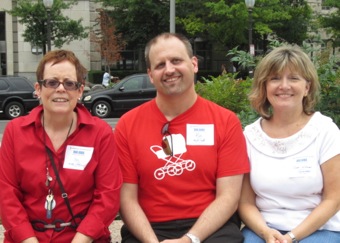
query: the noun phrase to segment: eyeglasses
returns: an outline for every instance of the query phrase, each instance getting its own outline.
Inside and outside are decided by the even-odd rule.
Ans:
[[[163,151],[166,155],[173,156],[173,143],[172,136],[168,129],[170,124],[169,121],[167,124],[166,122],[162,128],[161,133],[164,136],[162,140],[162,147]],[[169,141],[168,136],[165,135],[169,135],[170,139],[170,144]]]
[[[81,83],[76,81],[71,81],[67,80],[63,82],[57,81],[59,80],[51,79],[46,79],[44,80],[38,81],[39,84],[42,85],[47,88],[51,88],[56,89],[62,84],[65,89],[65,90],[72,91],[79,89],[81,85]]]

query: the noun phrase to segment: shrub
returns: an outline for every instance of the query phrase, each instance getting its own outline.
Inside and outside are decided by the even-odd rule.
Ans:
[[[333,55],[331,58],[324,60],[320,58],[318,64],[318,74],[321,86],[320,101],[316,108],[324,114],[332,118],[335,123],[340,127],[340,71],[338,63],[337,65],[337,60]]]
[[[325,115],[330,116],[339,128],[340,126],[340,71],[339,67],[340,61],[334,54],[331,47],[327,46],[323,48],[320,41],[320,47],[314,47],[308,43],[304,43],[302,47],[305,52],[313,57],[312,60],[317,70],[321,86],[320,97],[321,98],[319,104],[317,104],[316,109]],[[261,55],[253,58],[243,51],[239,51],[236,47],[228,52],[227,56],[232,56],[231,60],[236,62],[244,68],[251,67],[261,59]],[[246,124],[253,120],[254,112],[248,109],[243,109],[242,112],[236,111],[241,119],[243,125]],[[286,44],[276,40],[272,40],[269,44],[269,49],[271,49]]]
[[[200,82],[196,84],[196,90],[199,95],[207,99],[212,101],[221,106],[227,108],[232,111],[236,113],[239,117],[243,126],[247,125],[253,121],[258,117],[255,112],[254,113],[250,107],[248,99],[248,95],[251,85],[252,79],[248,78],[245,80],[235,78],[237,74],[232,74],[228,73],[215,77],[210,76],[210,79],[203,78],[204,82]]]

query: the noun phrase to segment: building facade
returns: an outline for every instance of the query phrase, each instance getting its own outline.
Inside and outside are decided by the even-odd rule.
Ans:
[[[1,67],[0,74],[5,75],[18,75],[25,76],[34,82],[36,80],[35,73],[37,66],[43,55],[40,50],[33,46],[28,42],[24,42],[24,38],[22,36],[25,26],[18,22],[18,18],[12,16],[1,9],[10,10],[16,5],[16,0],[1,0],[0,18],[0,55]],[[62,47],[65,49],[72,50],[77,56],[88,70],[92,69],[97,70],[101,70],[101,60],[100,53],[95,49],[95,44],[90,42],[90,37],[80,40],[71,41],[71,43]],[[75,20],[82,18],[82,25],[85,27],[91,27],[94,25],[97,13],[98,4],[91,0],[78,0],[78,4],[67,10],[63,11],[63,14]]]

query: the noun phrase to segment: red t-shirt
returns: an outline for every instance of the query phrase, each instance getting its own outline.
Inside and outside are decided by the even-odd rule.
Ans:
[[[161,145],[163,136],[161,132],[162,128],[167,121],[156,105],[155,100],[148,102],[127,113],[121,117],[115,129],[115,135],[119,159],[122,170],[124,182],[138,184],[138,196],[139,202],[150,222],[161,222],[179,219],[198,218],[206,207],[215,199],[217,178],[247,173],[250,169],[247,155],[245,142],[240,121],[234,113],[198,96],[198,98],[194,105],[188,110],[171,121],[168,130],[171,135],[169,142],[173,144],[174,153],[173,157],[167,156],[163,151]]]
[[[50,138],[43,136],[44,132],[41,122],[42,107],[40,106],[31,111],[29,115],[15,119],[9,122],[5,130],[2,142],[0,156],[0,203],[2,222],[6,229],[4,242],[20,242],[29,237],[36,236],[40,242],[71,242],[77,230],[78,231],[95,239],[102,237],[110,237],[108,227],[115,217],[119,208],[119,196],[122,179],[115,147],[112,129],[105,121],[92,116],[81,104],[76,107],[77,117],[77,129],[67,139],[58,151],[54,151]],[[52,167],[45,150],[45,144],[51,149],[62,182],[69,199],[71,206],[74,215],[81,215],[85,216],[77,229],[67,227],[61,231],[47,230],[43,232],[34,231],[30,221],[35,220],[40,220],[51,223],[58,219],[68,222],[72,219],[63,198]],[[64,168],[65,163],[65,153],[67,145],[81,146],[83,148],[93,148],[93,152],[85,168],[81,169]],[[57,204],[52,211],[52,218],[47,220],[45,205],[48,189],[46,185],[46,165],[49,165],[49,172],[53,179],[51,186]],[[81,157],[76,157],[82,162]]]

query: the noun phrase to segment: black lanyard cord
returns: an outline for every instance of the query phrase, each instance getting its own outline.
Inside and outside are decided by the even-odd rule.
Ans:
[[[61,196],[64,200],[70,213],[72,217],[72,219],[76,226],[78,226],[78,224],[77,224],[72,210],[71,207],[67,193],[65,191],[64,187],[60,178],[59,173],[58,171],[55,163],[53,157],[51,150],[45,145],[45,148],[48,155],[50,159],[51,163],[52,166],[61,191]]]

